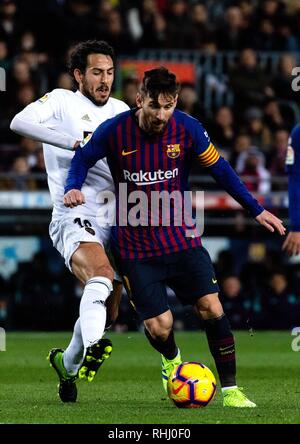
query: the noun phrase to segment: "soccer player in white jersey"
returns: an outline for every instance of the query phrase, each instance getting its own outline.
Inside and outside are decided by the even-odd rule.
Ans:
[[[49,354],[49,358],[60,379],[59,394],[62,402],[75,402],[77,398],[76,378],[92,380],[101,364],[111,353],[112,345],[109,339],[102,339],[106,322],[106,306],[110,307],[110,315],[112,319],[116,318],[119,300],[121,295],[122,285],[114,280],[114,271],[104,250],[109,238],[110,226],[96,223],[107,208],[98,203],[102,192],[115,189],[106,160],[99,161],[89,172],[84,189],[87,198],[85,204],[74,209],[64,207],[63,202],[65,182],[75,148],[85,139],[89,137],[99,124],[130,108],[124,102],[110,97],[114,76],[114,51],[105,41],[90,41],[77,44],[70,56],[69,70],[78,88],[76,92],[62,89],[55,89],[27,107],[15,116],[11,123],[11,129],[17,133],[42,142],[49,187],[53,204],[53,210],[49,233],[54,245],[64,258],[67,266],[84,285],[84,289],[80,304],[79,317],[75,324],[72,339],[66,350],[52,349]]]

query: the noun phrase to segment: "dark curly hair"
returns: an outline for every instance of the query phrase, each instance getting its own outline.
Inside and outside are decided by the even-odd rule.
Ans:
[[[111,57],[114,64],[115,60],[115,54],[113,49],[108,43],[104,41],[92,40],[88,40],[83,42],[78,43],[73,49],[70,55],[69,61],[67,66],[69,73],[73,79],[74,83],[77,84],[77,83],[74,77],[74,70],[79,69],[83,74],[85,71],[88,63],[87,59],[90,54],[101,54],[106,55]]]
[[[159,95],[162,94],[166,96],[171,96],[175,97],[178,93],[180,88],[176,78],[175,74],[169,71],[165,67],[161,66],[162,67],[152,69],[145,72],[140,91],[142,95],[149,95],[152,99],[157,100]]]

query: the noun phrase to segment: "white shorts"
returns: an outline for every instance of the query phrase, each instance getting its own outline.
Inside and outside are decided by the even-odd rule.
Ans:
[[[69,214],[66,216],[52,220],[49,227],[49,234],[54,246],[59,252],[64,259],[66,265],[72,273],[72,269],[70,263],[72,256],[79,246],[81,242],[95,242],[100,244],[103,248],[107,247],[110,235],[110,227],[102,227],[97,224],[96,218],[90,217],[85,217],[82,214],[78,215],[74,214],[71,218]]]

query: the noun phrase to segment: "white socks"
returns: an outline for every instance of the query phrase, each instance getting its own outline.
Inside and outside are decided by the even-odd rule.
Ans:
[[[86,283],[80,305],[80,325],[83,344],[85,349],[95,342],[102,338],[104,332],[106,320],[106,309],[105,302],[113,288],[111,280],[105,277],[98,276],[90,279]]]
[[[69,345],[63,354],[63,363],[65,368],[70,375],[76,375],[82,363],[84,356],[84,347],[81,333],[80,320],[79,317],[75,324],[73,334],[71,341]]]
[[[221,388],[222,392],[223,393],[227,391],[228,390],[234,389],[238,387],[235,385],[233,386],[226,387],[222,388],[224,387]]]
[[[102,338],[105,327],[106,319],[106,309],[105,302],[113,289],[112,282],[107,278],[99,276],[90,279],[86,283],[80,304],[80,317],[75,324],[72,338],[69,345],[63,354],[63,364],[69,375],[76,375],[83,361],[85,355],[85,351],[88,346]]]

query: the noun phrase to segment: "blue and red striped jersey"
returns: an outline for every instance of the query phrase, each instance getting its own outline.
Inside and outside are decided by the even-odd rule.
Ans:
[[[288,188],[289,200],[289,205],[290,227],[291,231],[296,232],[300,232],[300,124],[297,124],[293,129],[289,140],[289,144],[287,149],[286,162],[286,170],[288,174],[289,178]]]
[[[263,210],[251,196],[226,161],[222,159],[212,143],[207,133],[199,121],[176,109],[161,135],[149,135],[141,129],[135,116],[136,110],[130,110],[108,120],[97,128],[90,140],[81,148],[76,150],[69,173],[65,190],[80,189],[90,168],[100,159],[106,157],[115,183],[116,191],[116,226],[112,227],[112,241],[119,250],[122,258],[137,259],[171,253],[201,245],[200,234],[192,219],[192,212],[184,212],[184,203],[180,206],[176,199],[170,199],[169,220],[162,219],[161,205],[152,205],[159,194],[183,196],[188,189],[188,176],[191,165],[197,160],[203,167],[209,167],[211,174],[221,182],[229,192],[256,216]],[[145,199],[137,208],[136,199]],[[138,211],[140,223],[136,224],[136,218]]]

